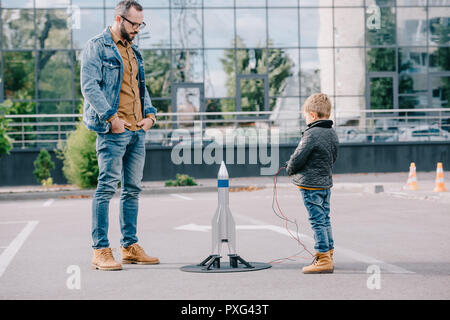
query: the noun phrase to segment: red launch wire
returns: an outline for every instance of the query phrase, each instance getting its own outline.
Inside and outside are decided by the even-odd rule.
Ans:
[[[274,176],[273,180],[274,182],[272,208],[275,214],[280,218],[285,221],[285,227],[290,235],[297,243],[303,247],[303,250],[293,255],[286,258],[276,259],[268,263],[281,263],[285,260],[290,260],[295,257],[302,257],[297,255],[304,251],[309,253],[313,258],[314,256],[299,239],[298,226],[297,222],[293,221],[286,217],[281,209],[278,201],[277,192],[277,177],[281,170],[285,169],[287,167],[283,166],[278,171]],[[297,236],[293,235],[288,226],[288,222],[295,224],[297,232]],[[274,207],[275,203],[279,213],[279,215]]]

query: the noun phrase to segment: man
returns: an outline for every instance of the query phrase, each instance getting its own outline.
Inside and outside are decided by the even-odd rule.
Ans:
[[[157,258],[147,256],[144,251],[137,243],[136,231],[139,197],[145,159],[145,134],[155,123],[156,110],[152,105],[145,84],[143,59],[135,44],[131,43],[144,26],[142,6],[135,1],[121,1],[116,5],[114,24],[88,41],[83,53],[81,69],[81,88],[84,99],[83,123],[91,130],[97,132],[97,141],[96,146],[99,169],[98,184],[92,203],[92,233],[94,254],[92,268],[102,270],[121,270],[123,266],[114,259],[108,240],[108,224],[109,202],[115,193],[119,180],[121,183],[120,210],[120,222],[122,237],[120,241],[122,249],[122,263],[151,264],[160,263]]]

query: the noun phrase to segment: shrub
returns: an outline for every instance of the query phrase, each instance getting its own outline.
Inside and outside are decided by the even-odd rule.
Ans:
[[[8,120],[4,116],[8,107],[9,106],[5,103],[6,104],[0,105],[0,159],[3,154],[8,154],[12,147],[12,140],[7,134],[7,130]]]
[[[95,188],[97,185],[97,181],[99,172],[96,151],[96,133],[87,129],[82,122],[79,122],[73,132],[71,132],[65,144],[58,147],[58,157],[63,160],[63,172],[66,178],[69,182],[78,186],[81,188]]]
[[[50,172],[54,167],[54,163],[52,162],[51,157],[47,150],[42,148],[37,158],[34,162],[34,166],[35,170],[33,172],[34,175],[38,181],[40,183],[45,186],[51,186],[53,183]]]
[[[165,186],[193,186],[197,185],[197,184],[193,178],[186,174],[176,174],[176,180],[168,180],[165,182]]]

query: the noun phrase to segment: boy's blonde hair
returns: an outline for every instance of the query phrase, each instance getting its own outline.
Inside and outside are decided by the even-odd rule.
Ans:
[[[329,118],[331,113],[331,102],[329,98],[326,94],[320,93],[316,93],[307,98],[303,105],[302,110],[305,113],[313,112],[317,113],[318,117],[321,118]]]

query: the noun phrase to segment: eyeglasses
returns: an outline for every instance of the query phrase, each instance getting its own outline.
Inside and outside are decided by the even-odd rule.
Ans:
[[[131,24],[134,29],[142,29],[146,26],[145,22],[142,22],[141,24],[133,22],[121,15],[122,18]]]

